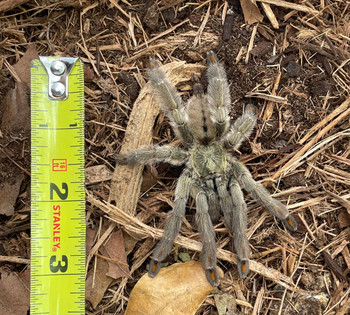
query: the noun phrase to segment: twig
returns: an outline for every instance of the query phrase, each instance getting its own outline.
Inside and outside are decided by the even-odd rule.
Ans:
[[[326,127],[319,131],[317,135],[308,143],[299,150],[293,157],[290,161],[289,161],[276,172],[272,177],[275,181],[281,175],[290,169],[295,162],[306,152],[321,138],[330,130],[337,124],[349,115],[350,115],[350,108],[344,112],[335,119],[329,123]],[[347,102],[350,100],[348,99],[345,101]]]
[[[266,107],[263,117],[263,121],[269,120],[271,118],[273,111],[275,100],[269,100]],[[273,88],[272,89],[270,97],[271,96],[276,96],[276,94],[279,84],[281,76],[281,72],[279,69],[277,73]]]
[[[129,265],[119,260],[110,258],[111,257],[104,256],[97,253],[94,254],[94,255],[107,261],[111,262],[115,264],[124,266],[129,268]]]
[[[201,35],[208,21],[210,13],[210,7],[211,9],[210,2],[206,13],[206,14],[200,27],[198,30],[197,34],[194,40],[193,47],[196,47],[198,44],[200,40]]]
[[[270,4],[269,4],[262,2],[261,5],[272,26],[276,29],[279,29],[279,24],[274,13],[271,8]]]
[[[144,43],[139,45],[140,46],[135,47],[135,49],[139,49],[147,45],[148,45],[154,41],[162,37],[163,37],[168,34],[171,33],[176,30],[176,29],[184,24],[189,22],[189,19],[187,19],[170,28],[158,35],[152,38],[148,41]]]
[[[257,1],[275,5],[278,6],[290,9],[304,12],[309,13],[317,14],[319,12],[306,6],[293,3],[281,0],[257,0]]]
[[[272,102],[286,104],[288,103],[288,100],[285,98],[278,96],[266,94],[258,92],[251,92],[247,94],[246,93],[245,97],[251,97],[255,98],[264,99]]]
[[[334,59],[335,56],[325,51],[325,47],[324,49],[314,44],[309,43],[302,40],[300,40],[296,38],[292,38],[290,39],[294,42],[296,42],[306,47],[310,50],[314,52],[316,52],[321,55],[328,57],[330,59]]]
[[[5,262],[17,263],[22,264],[30,264],[30,259],[20,258],[13,256],[6,256],[0,255],[0,261]]]
[[[250,52],[252,50],[254,43],[254,41],[256,33],[259,23],[256,23],[253,28],[249,44],[245,59],[245,63],[247,64],[249,60]]]
[[[332,112],[332,113],[328,115],[318,123],[312,127],[309,131],[299,142],[299,144],[302,144],[306,142],[310,137],[313,133],[319,130],[327,123],[344,111],[349,106],[350,102],[350,98],[349,98],[345,101]]]
[[[18,226],[14,227],[4,231],[0,231],[0,237],[4,237],[12,233],[15,233],[29,229],[30,229],[30,223],[26,224],[25,224]]]
[[[0,151],[15,165],[19,168],[25,173],[30,176],[31,175],[29,171],[28,171],[23,167],[15,161],[6,153],[4,149],[0,148]]]

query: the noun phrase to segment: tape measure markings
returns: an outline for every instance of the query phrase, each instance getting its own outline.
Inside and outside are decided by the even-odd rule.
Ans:
[[[61,57],[39,57],[41,61],[33,60],[31,68],[31,92],[32,108],[31,115],[32,137],[32,244],[31,267],[31,314],[85,314],[85,204],[84,173],[84,134],[83,130],[84,106],[83,68],[81,62],[77,59]],[[64,63],[67,71],[55,76],[48,75],[54,62]],[[48,94],[52,97],[57,99],[49,99]]]

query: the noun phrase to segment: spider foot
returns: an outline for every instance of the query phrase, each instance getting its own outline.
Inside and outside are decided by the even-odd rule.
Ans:
[[[295,230],[296,232],[298,225],[297,227],[297,223],[294,217],[290,214],[286,217],[286,218],[282,220],[285,225],[289,230],[294,232]]]
[[[116,162],[119,164],[124,165],[128,164],[128,159],[126,154],[117,154],[116,157]]]
[[[256,111],[256,107],[252,104],[247,104],[244,109],[244,113],[245,112],[253,116],[255,116]]]
[[[210,66],[210,64],[218,63],[218,59],[216,54],[212,51],[209,51],[207,54],[207,62]]]
[[[158,61],[157,61],[154,59],[150,58],[148,66],[150,70],[153,70],[159,67],[159,65]]]
[[[249,261],[247,260],[240,260],[237,264],[238,272],[241,279],[245,279],[247,276],[249,272]]]
[[[158,273],[161,267],[161,263],[153,259],[152,259],[149,265],[148,272],[149,277],[154,278]]]
[[[213,267],[215,268],[210,268],[205,270],[206,276],[209,283],[214,287],[218,286],[219,282],[219,275],[217,269],[217,268]]]

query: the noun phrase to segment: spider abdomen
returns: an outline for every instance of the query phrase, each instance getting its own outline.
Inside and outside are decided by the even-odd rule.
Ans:
[[[201,178],[205,178],[212,174],[220,175],[224,174],[227,166],[227,159],[226,155],[227,155],[226,151],[217,143],[213,143],[206,145],[196,145],[191,152],[191,165],[195,173]]]

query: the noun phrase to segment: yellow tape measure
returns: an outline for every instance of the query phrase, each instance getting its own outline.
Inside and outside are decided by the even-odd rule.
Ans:
[[[85,314],[85,201],[84,178],[84,87],[83,66],[79,58],[59,57],[39,57],[40,60],[33,60],[31,64],[31,301],[31,315],[42,314]]]

